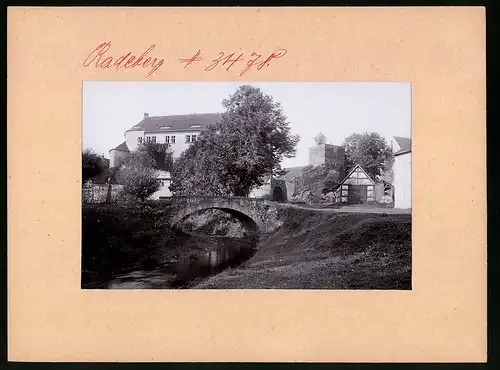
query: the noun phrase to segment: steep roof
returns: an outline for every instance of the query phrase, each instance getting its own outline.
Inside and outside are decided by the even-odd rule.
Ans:
[[[111,150],[115,150],[127,152],[130,152],[127,146],[125,141],[116,147],[110,150],[111,152]]]
[[[370,177],[362,167],[358,164],[357,163],[339,184],[337,187],[337,188],[343,184],[354,172],[358,167],[372,183],[375,184],[374,180]]]
[[[182,131],[197,130],[197,131],[206,129],[208,125],[218,123],[222,116],[220,113],[206,113],[202,114],[173,115],[165,116],[152,116],[144,117],[139,123],[127,131],[141,131],[145,130],[146,132],[157,131]]]
[[[411,138],[407,138],[394,136],[395,141],[396,141],[400,148],[399,150],[394,153],[396,155],[406,153],[411,151]]]

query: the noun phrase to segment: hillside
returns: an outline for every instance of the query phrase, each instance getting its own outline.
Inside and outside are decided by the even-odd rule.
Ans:
[[[328,213],[297,209],[283,210],[284,226],[271,235],[263,236],[259,242],[258,249],[254,256],[239,267],[225,271],[206,280],[193,287],[197,289],[213,288],[238,289],[245,288],[262,289],[411,289],[411,215],[360,214],[352,213]]]

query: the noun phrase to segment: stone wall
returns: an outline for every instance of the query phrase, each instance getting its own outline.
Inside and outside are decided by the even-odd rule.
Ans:
[[[326,165],[320,165],[318,166],[309,166],[303,169],[302,176],[294,179],[294,188],[293,197],[298,200],[304,201],[310,203],[320,202],[325,199],[325,195],[333,191],[343,178],[343,177],[336,169],[331,169]]]

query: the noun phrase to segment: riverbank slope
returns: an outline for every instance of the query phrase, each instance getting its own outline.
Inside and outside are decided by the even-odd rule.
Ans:
[[[289,208],[282,211],[283,226],[271,234],[262,236],[255,255],[239,267],[225,271],[207,279],[194,286],[195,289],[363,289],[411,289],[411,214],[328,213],[311,210]]]

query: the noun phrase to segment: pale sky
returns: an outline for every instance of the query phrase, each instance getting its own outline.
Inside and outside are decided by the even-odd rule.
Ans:
[[[90,148],[109,159],[109,150],[124,142],[124,132],[142,120],[145,112],[155,116],[196,113],[223,113],[222,100],[236,91],[239,86],[246,84],[260,88],[263,93],[273,96],[275,101],[280,102],[287,117],[293,134],[299,134],[301,139],[297,146],[296,157],[283,160],[282,167],[302,166],[308,164],[309,148],[314,145],[314,138],[320,131],[326,135],[328,143],[340,145],[346,137],[353,133],[377,132],[390,142],[393,136],[411,137],[411,83],[406,82],[217,82],[124,81],[83,81],[83,149]]]

